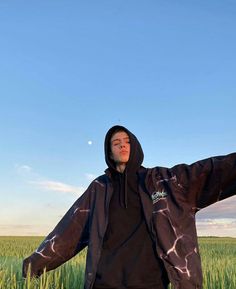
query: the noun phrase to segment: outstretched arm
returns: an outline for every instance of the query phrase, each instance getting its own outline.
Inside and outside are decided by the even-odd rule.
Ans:
[[[40,276],[43,272],[46,267],[46,271],[54,269],[62,264],[71,258],[88,245],[89,232],[88,223],[90,211],[90,186],[85,193],[77,200],[64,216],[54,229],[45,239],[34,253],[23,261],[23,277],[26,277],[28,269],[30,263],[30,276]]]
[[[221,156],[213,157],[203,160],[194,163],[190,165],[182,164],[176,166],[172,168],[172,172],[177,175],[178,180],[185,190],[186,194],[186,198],[189,204],[195,206],[199,209],[203,208],[217,201],[222,200],[228,197],[232,196],[236,194],[236,152],[225,156]]]

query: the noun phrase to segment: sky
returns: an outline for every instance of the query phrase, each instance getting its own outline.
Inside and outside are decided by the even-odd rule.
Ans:
[[[104,173],[106,166],[103,149],[104,136],[109,128],[116,124],[124,125],[137,136],[142,145],[145,156],[143,165],[147,167],[161,166],[170,167],[180,163],[190,164],[201,159],[234,152],[236,147],[236,120],[235,116],[236,98],[236,29],[236,2],[231,0],[220,1],[186,0],[151,0],[147,1],[135,0],[66,1],[62,0],[20,1],[1,0],[0,5],[0,210],[0,235],[47,235],[95,177]],[[236,236],[236,196],[199,211],[197,215],[197,235]]]

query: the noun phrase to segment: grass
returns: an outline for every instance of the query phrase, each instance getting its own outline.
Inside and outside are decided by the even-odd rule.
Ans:
[[[43,237],[0,237],[0,289],[82,289],[84,282],[84,271],[86,254],[86,250],[84,250],[79,254],[66,263],[54,270],[43,274],[40,278],[36,279],[27,278],[23,281],[22,276],[22,260],[29,255],[36,249],[43,239]],[[203,238],[199,238],[199,242],[203,268],[204,289],[236,289],[236,238],[227,238],[205,237]]]

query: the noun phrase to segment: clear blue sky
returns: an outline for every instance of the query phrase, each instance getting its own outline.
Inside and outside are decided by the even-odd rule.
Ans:
[[[105,166],[103,151],[103,139],[108,128],[115,124],[125,125],[136,134],[142,144],[145,155],[144,165],[148,167],[157,166],[171,166],[181,162],[190,163],[210,156],[226,154],[236,150],[236,120],[235,116],[236,98],[236,16],[236,1],[186,1],[153,1],[128,0],[100,1],[4,1],[0,3],[0,195],[0,235],[45,235],[52,229],[93,178],[103,173]],[[236,220],[235,216],[236,198],[231,198],[225,202],[200,213],[198,219],[199,234],[229,235],[236,236]]]

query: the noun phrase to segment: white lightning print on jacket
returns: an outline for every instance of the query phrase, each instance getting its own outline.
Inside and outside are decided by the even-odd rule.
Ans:
[[[179,256],[177,246],[180,240],[183,239],[188,239],[191,237],[181,232],[178,233],[178,230],[176,226],[174,226],[173,222],[170,216],[171,216],[170,209],[168,203],[168,199],[166,198],[161,198],[156,202],[156,206],[160,207],[160,209],[154,210],[152,214],[156,215],[160,214],[162,216],[166,219],[167,219],[174,233],[175,237],[176,237],[174,242],[169,248],[165,248],[165,252],[163,252],[160,256],[163,260],[167,259],[167,255],[169,260],[174,259],[175,259],[175,263],[174,261],[173,264],[179,263],[179,265],[173,267],[180,273],[183,274],[187,274],[188,278],[192,277],[191,276],[190,268],[189,265],[189,257],[193,254],[197,254],[198,252],[197,248],[196,247],[188,252],[186,254],[184,258],[184,259],[180,257],[181,253]],[[158,181],[159,184],[163,181],[169,181],[171,180],[176,182],[177,181],[175,177],[174,177],[170,179],[166,179]],[[181,187],[181,184],[177,186]],[[191,216],[194,217],[194,214]]]
[[[44,240],[44,241],[39,248],[36,249],[35,253],[36,253],[43,257],[43,258],[50,259],[53,257],[49,255],[47,255],[43,252],[46,250],[48,251],[49,250],[49,252],[46,253],[49,254],[50,254],[50,250],[52,252],[63,258],[63,256],[58,253],[60,252],[56,252],[55,248],[56,238],[59,236],[55,235],[52,238]],[[73,216],[76,212],[83,213],[89,213],[90,211],[90,209],[83,209],[79,207],[78,207],[74,209]],[[49,242],[49,246],[48,248],[48,244]]]
[[[34,252],[40,255],[44,258],[50,259],[52,257],[44,255],[43,252],[46,248],[47,247],[45,247],[48,242],[50,242],[50,246],[51,252],[52,250],[55,254],[56,252],[54,248],[55,242],[55,238],[58,236],[56,235],[54,236],[50,239],[44,241],[42,245],[43,247],[39,252],[39,250],[41,246]]]

